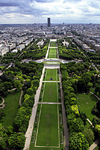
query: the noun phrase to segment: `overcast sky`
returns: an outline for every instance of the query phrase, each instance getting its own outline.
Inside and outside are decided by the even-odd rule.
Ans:
[[[50,17],[51,19],[51,23],[92,23],[100,23],[100,0],[0,0],[0,24],[19,24],[26,23],[24,24],[33,23],[45,23],[47,22],[47,18]]]

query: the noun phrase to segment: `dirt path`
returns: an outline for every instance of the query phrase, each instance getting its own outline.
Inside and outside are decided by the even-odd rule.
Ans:
[[[0,105],[1,106],[3,107],[0,107],[0,109],[3,109],[5,106],[4,102],[5,102],[4,98],[2,98],[3,101]]]
[[[57,104],[55,105],[60,104],[61,106],[61,103],[55,102],[38,102],[38,104]]]
[[[63,121],[64,135],[65,145],[64,146],[64,150],[69,150],[69,132],[67,124],[67,120],[65,107],[64,104],[63,92],[62,88],[61,75],[60,68],[59,70],[59,74],[60,82],[60,86],[61,96],[62,110]]]
[[[94,150],[98,145],[99,143],[100,145],[100,139],[97,139],[89,148],[89,150]]]
[[[21,93],[19,101],[19,105],[21,106],[21,101],[23,93],[23,90],[21,88]]]
[[[94,128],[94,127],[91,121],[87,118],[86,120],[90,123],[93,128]]]
[[[100,102],[100,98],[92,92],[90,90],[91,95],[92,93]]]

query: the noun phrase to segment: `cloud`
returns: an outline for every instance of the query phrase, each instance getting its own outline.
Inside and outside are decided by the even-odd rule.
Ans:
[[[7,7],[12,6],[18,6],[18,4],[16,3],[6,3],[0,2],[0,7],[2,7],[9,6]]]
[[[53,22],[58,22],[59,20],[59,23],[64,21],[65,22],[73,22],[71,21],[77,22],[82,21],[82,18],[84,22],[86,18],[86,20],[87,21],[91,20],[94,16],[97,20],[97,16],[99,16],[100,12],[100,4],[99,0],[60,0],[15,0],[0,0],[0,15],[1,22],[6,20],[6,18],[9,18],[9,20],[7,19],[8,22],[12,22],[12,20],[15,20],[15,22],[19,20],[19,22],[33,23],[31,22],[46,22],[46,18],[51,17]],[[3,19],[4,16],[5,19]],[[1,18],[2,17],[2,20]]]
[[[50,3],[55,1],[53,0],[36,0],[36,2],[41,3]]]

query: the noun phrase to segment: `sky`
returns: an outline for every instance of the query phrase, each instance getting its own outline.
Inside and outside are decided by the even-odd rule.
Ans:
[[[47,23],[47,18],[51,18],[51,23],[58,23],[62,24],[63,22],[67,24],[72,23],[95,23],[99,24],[100,22],[100,0],[0,0],[0,24],[24,24],[43,23]]]

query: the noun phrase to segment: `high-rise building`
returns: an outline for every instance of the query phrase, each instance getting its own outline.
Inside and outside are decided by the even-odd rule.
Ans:
[[[50,27],[50,18],[47,18],[48,27]]]

